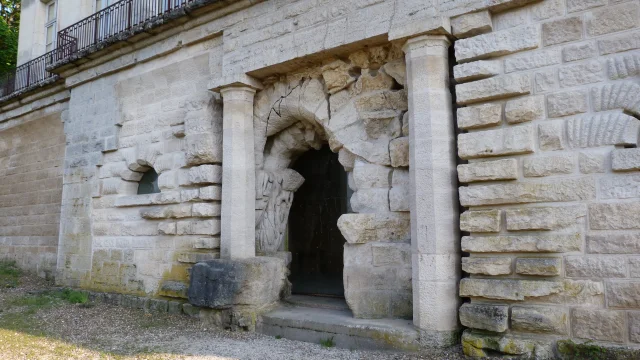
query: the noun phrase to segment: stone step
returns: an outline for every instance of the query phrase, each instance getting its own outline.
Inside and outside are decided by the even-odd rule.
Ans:
[[[313,296],[301,295],[292,295],[282,301],[290,305],[295,306],[315,308],[326,309],[349,311],[349,307],[344,299],[335,298],[327,297]]]
[[[329,339],[338,347],[352,349],[394,350],[419,350],[419,334],[410,320],[384,319],[355,319],[350,311],[346,310],[325,309],[300,306],[284,305],[262,316],[258,319],[257,331],[263,334],[271,336],[278,336],[292,340],[309,342],[318,344]]]

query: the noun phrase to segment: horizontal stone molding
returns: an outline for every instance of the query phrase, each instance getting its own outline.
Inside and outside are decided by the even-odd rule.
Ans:
[[[492,236],[480,237],[464,236],[461,243],[462,251],[473,253],[511,253],[515,252],[532,253],[559,253],[581,251],[582,239],[581,234],[569,234],[567,235],[534,235],[512,236]]]
[[[492,279],[473,279],[465,278],[460,281],[460,296],[467,297],[479,297],[488,299],[501,300],[523,301],[528,298],[542,297],[561,293],[564,289],[564,284],[560,281],[543,281],[506,279],[502,280]]]

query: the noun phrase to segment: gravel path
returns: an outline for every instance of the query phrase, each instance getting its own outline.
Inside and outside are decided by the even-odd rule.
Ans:
[[[333,348],[325,348],[320,345],[270,337],[254,333],[229,332],[211,328],[199,321],[182,315],[150,314],[140,310],[110,306],[105,304],[85,305],[60,304],[29,311],[28,307],[11,307],[11,300],[46,287],[46,283],[34,278],[23,278],[21,283],[30,285],[8,290],[0,289],[0,359],[199,359],[214,360],[247,359],[265,360],[304,359],[312,360],[355,359],[377,360],[382,359],[465,359],[459,348],[421,354],[363,351]]]

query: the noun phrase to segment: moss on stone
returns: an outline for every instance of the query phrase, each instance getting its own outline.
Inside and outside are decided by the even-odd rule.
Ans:
[[[571,340],[561,340],[557,342],[557,349],[561,359],[580,359],[603,360],[630,360],[640,358],[640,350],[621,347],[606,346],[593,343],[589,341],[582,343],[577,343]]]

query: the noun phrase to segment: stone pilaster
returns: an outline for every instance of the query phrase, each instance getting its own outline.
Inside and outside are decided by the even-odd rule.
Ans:
[[[218,86],[213,87],[213,91],[219,91],[223,99],[223,165],[222,188],[221,221],[221,259],[240,259],[251,258],[255,256],[255,165],[254,154],[253,109],[254,96],[260,85],[255,79],[245,76],[240,79],[235,79],[220,82]]]
[[[407,70],[407,85],[409,105],[410,151],[410,196],[413,284],[413,322],[422,332],[423,346],[443,346],[455,343],[458,329],[457,313],[459,302],[457,291],[457,282],[459,278],[459,245],[455,131],[452,114],[452,101],[449,86],[448,39],[444,36],[425,35],[409,39],[404,47]]]

